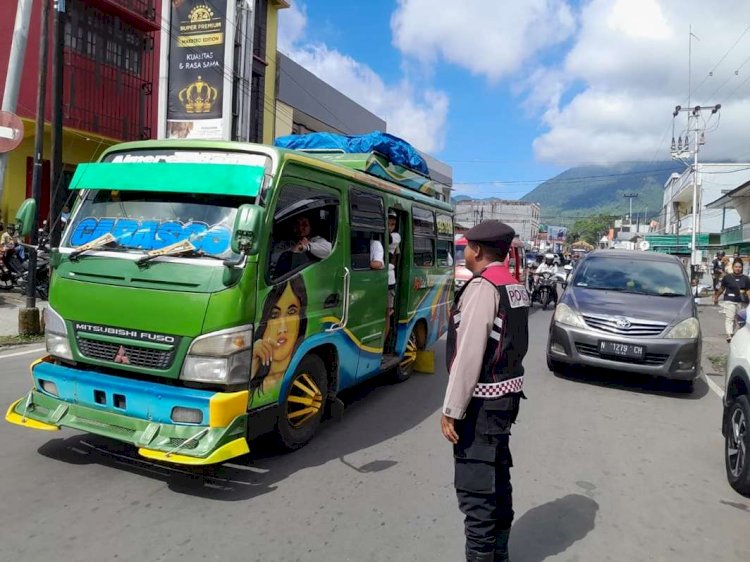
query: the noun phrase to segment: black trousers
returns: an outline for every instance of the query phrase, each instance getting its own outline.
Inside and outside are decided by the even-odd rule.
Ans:
[[[514,517],[510,469],[513,464],[509,446],[510,428],[518,413],[518,394],[495,400],[472,399],[465,418],[455,423],[460,442],[454,446],[455,474],[455,486],[460,510],[465,516],[466,550],[477,553],[492,553],[495,548],[495,542],[498,532],[510,528]]]

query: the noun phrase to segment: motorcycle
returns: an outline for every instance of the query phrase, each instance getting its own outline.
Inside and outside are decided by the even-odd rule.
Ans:
[[[17,284],[24,271],[23,265],[20,260],[15,248],[15,244],[10,244],[1,251],[0,256],[0,284],[0,288],[8,290],[14,288]]]
[[[556,274],[557,279],[562,285],[563,291],[567,288],[570,277],[574,268],[572,265],[568,264],[563,267],[564,272],[560,272]]]
[[[35,293],[37,297],[43,300],[48,300],[50,275],[49,271],[50,255],[50,243],[49,234],[44,228],[39,230],[38,239],[38,244],[36,247],[24,244],[28,248],[36,252],[37,256],[35,276]],[[29,278],[29,261],[24,262],[24,271],[18,280],[18,284],[22,292],[26,295]]]
[[[532,294],[532,302],[537,301],[542,305],[542,309],[546,310],[547,306],[554,300],[556,301],[556,280],[552,273],[545,272],[539,275],[535,288]]]

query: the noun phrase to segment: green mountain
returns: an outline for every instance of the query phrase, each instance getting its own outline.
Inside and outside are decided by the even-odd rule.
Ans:
[[[663,186],[672,173],[681,173],[685,168],[682,163],[671,161],[659,162],[632,162],[609,165],[585,166],[572,168],[541,184],[522,198],[523,201],[540,203],[543,223],[548,223],[559,217],[571,217],[588,216],[596,214],[627,214],[629,207],[629,200],[623,196],[629,194],[639,194],[632,202],[633,213],[647,213],[648,217],[656,217],[663,207]]]

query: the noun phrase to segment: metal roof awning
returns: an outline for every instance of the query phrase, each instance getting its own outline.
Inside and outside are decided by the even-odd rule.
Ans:
[[[713,209],[734,208],[734,198],[750,196],[750,181],[749,181],[726,193],[719,198],[707,204],[705,209]]]

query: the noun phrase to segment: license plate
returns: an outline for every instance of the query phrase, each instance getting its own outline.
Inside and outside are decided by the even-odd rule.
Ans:
[[[643,359],[645,355],[645,347],[640,345],[625,344],[607,341],[599,341],[599,351],[601,355],[605,355],[635,359]]]

